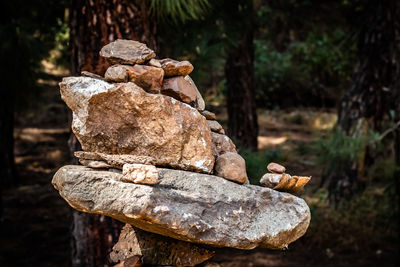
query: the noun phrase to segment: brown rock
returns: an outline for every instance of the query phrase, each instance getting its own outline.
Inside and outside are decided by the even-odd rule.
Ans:
[[[215,155],[219,155],[223,154],[227,152],[231,152],[236,153],[236,147],[232,141],[228,136],[212,132],[212,140],[214,145],[215,151]]]
[[[127,82],[128,80],[128,73],[126,69],[121,65],[113,65],[108,68],[105,73],[105,80],[111,82]]]
[[[161,67],[164,69],[165,75],[166,77],[175,76],[184,76],[188,75],[192,72],[194,68],[192,64],[188,61],[178,61],[168,58],[158,61],[161,63]]]
[[[137,65],[131,66],[123,66],[127,71],[129,77],[129,81],[133,82],[144,89],[148,92],[153,93],[159,93],[163,82],[164,72],[161,68],[154,67],[150,66],[135,64]]]
[[[205,108],[205,102],[200,93],[197,87],[194,82],[191,78],[190,76],[186,76],[183,78],[187,81],[195,88],[196,92],[196,99],[194,105],[194,107],[200,111],[204,110]]]
[[[174,239],[151,233],[141,230],[130,225],[126,224],[122,229],[118,241],[114,246],[110,256],[111,262],[121,262],[136,256],[141,256],[143,264],[156,265],[193,266],[199,264],[209,259],[214,256],[215,252],[184,241],[179,241]]]
[[[276,173],[281,174],[285,172],[286,170],[287,169],[283,166],[279,164],[272,162],[270,163],[269,163],[267,167],[268,171],[273,172],[271,173]]]
[[[217,121],[213,120],[207,120],[207,122],[210,127],[211,131],[221,134],[224,134],[225,133],[222,127]]]
[[[149,94],[133,83],[110,84],[100,80],[83,77],[68,77],[60,83],[62,98],[73,111],[73,119],[72,128],[74,133],[82,145],[83,150],[108,154],[128,154],[138,156],[146,156],[155,158],[158,162],[162,162],[174,168],[210,173],[213,169],[214,161],[211,132],[205,118],[199,114],[197,110],[187,105],[166,96]]]
[[[126,64],[130,65],[139,64],[143,63],[155,57],[154,51],[150,49],[144,44],[136,41],[130,40],[125,40],[119,39],[115,41],[108,44],[102,48],[100,52],[100,56],[104,57],[110,64]]]
[[[161,68],[162,67],[160,61],[157,59],[153,59],[155,58],[151,59],[148,63],[149,67],[150,66]]]
[[[104,161],[100,160],[93,160],[83,159],[79,159],[79,162],[83,165],[92,168],[97,169],[101,169],[106,168],[104,169],[112,168],[112,166],[108,164]]]
[[[245,161],[238,153],[227,152],[219,156],[218,155],[215,165],[215,175],[222,177],[228,180],[236,182],[242,184],[248,181],[246,170]]]
[[[158,171],[155,166],[151,165],[137,164],[124,164],[123,167],[122,172],[124,181],[131,182],[139,184],[145,184],[150,185],[157,184],[158,180]]]
[[[216,115],[213,113],[209,111],[205,110],[204,110],[200,112],[207,120],[216,120]]]
[[[81,71],[81,76],[89,77],[97,79],[103,80],[105,79],[101,76],[97,74],[92,73],[88,71]]]
[[[112,155],[103,153],[95,152],[75,151],[74,155],[78,158],[82,165],[94,168],[94,167],[88,165],[92,162],[103,162],[109,166],[113,168],[122,169],[124,164],[128,163],[129,164],[139,164],[154,165],[167,166],[168,164],[164,161],[157,161],[155,158],[147,156],[124,155]],[[99,164],[101,163],[94,163]]]
[[[178,77],[167,78],[169,79],[164,79],[161,92],[162,94],[170,96],[178,100],[188,104],[192,104],[193,105],[196,100],[197,96],[196,88],[191,83],[186,80],[181,76],[176,76]]]
[[[282,178],[282,174],[269,173],[265,173],[260,180],[260,185],[265,187],[272,188],[276,187],[280,182]]]

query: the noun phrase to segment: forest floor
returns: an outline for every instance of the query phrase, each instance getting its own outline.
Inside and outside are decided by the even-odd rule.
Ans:
[[[69,232],[71,208],[58,194],[51,184],[52,177],[58,168],[71,162],[67,142],[70,135],[67,110],[60,98],[57,84],[67,73],[55,70],[47,70],[48,76],[41,81],[43,92],[35,103],[29,106],[17,116],[17,126],[15,130],[15,139],[16,161],[19,177],[18,186],[10,187],[3,191],[4,219],[1,225],[0,236],[0,266],[69,266]],[[259,139],[259,149],[266,152],[271,151],[278,151],[280,162],[286,166],[288,173],[302,175],[311,175],[313,178],[311,184],[300,196],[311,202],[320,181],[321,168],[317,163],[317,156],[309,152],[308,147],[325,135],[334,124],[336,119],[334,111],[301,110],[289,111],[265,111],[259,111],[260,134]],[[294,243],[285,251],[277,251],[258,249],[249,251],[218,249],[214,260],[224,267],[261,266],[396,266],[394,252],[385,248],[377,248],[374,252],[350,250],[344,253],[329,245],[329,237],[317,246],[308,239],[307,235]],[[226,113],[217,111],[217,116],[223,124],[226,120]],[[265,169],[266,161],[260,169]]]

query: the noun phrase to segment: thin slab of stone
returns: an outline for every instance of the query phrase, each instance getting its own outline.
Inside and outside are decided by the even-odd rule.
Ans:
[[[115,263],[122,262],[135,256],[141,256],[143,264],[158,265],[189,266],[194,266],[206,261],[215,255],[214,251],[199,247],[191,243],[186,242],[155,234],[141,230],[130,225],[126,224],[121,231],[118,242],[114,245],[113,250],[110,254],[111,261]]]
[[[168,96],[157,94],[149,94],[132,82],[112,84],[95,79],[84,77],[66,77],[60,84],[62,98],[73,112],[72,130],[80,142],[84,151],[97,152],[109,154],[144,156],[153,157],[159,162],[173,168],[209,173],[213,170],[214,160],[211,131],[204,117],[195,109]]]
[[[97,74],[89,72],[90,71],[81,71],[81,76],[89,77],[102,80],[104,80],[106,79],[101,76]]]
[[[306,231],[310,221],[310,211],[305,201],[293,195],[258,186],[237,184],[216,176],[169,169],[159,169],[159,184],[152,186],[121,182],[122,174],[106,171],[100,171],[85,167],[72,165],[63,167],[57,171],[52,182],[63,198],[74,208],[84,212],[102,214],[132,225],[143,230],[189,242],[220,247],[229,247],[243,249],[252,249],[259,246],[274,249],[279,249],[283,248],[303,235]]]
[[[165,74],[166,77],[177,76],[184,76],[188,75],[192,72],[194,68],[192,64],[188,61],[179,61],[168,58],[164,59],[159,60],[159,64],[160,63],[163,70],[164,70]]]
[[[204,110],[200,112],[207,120],[216,120],[216,115],[212,112],[205,110]]]
[[[85,166],[96,169],[104,169],[113,168],[113,166],[104,161],[100,160],[83,159],[79,159],[79,163]]]
[[[146,44],[131,40],[118,39],[118,40],[112,42],[106,45],[102,48],[100,52],[100,56],[104,57],[110,64],[126,64],[130,65],[139,64],[143,63],[155,57],[154,51],[147,47]]]
[[[288,174],[285,173],[281,174],[271,173],[267,173],[263,175],[263,176],[260,180],[260,185],[265,187],[272,188],[272,189],[284,192],[292,193],[293,194],[297,193],[303,189],[306,184],[310,181],[311,177],[305,176],[292,176]]]

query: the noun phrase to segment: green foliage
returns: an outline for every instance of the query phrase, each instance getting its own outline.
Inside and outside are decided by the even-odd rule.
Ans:
[[[361,154],[367,145],[374,147],[379,145],[378,133],[369,133],[356,136],[350,136],[343,132],[342,130],[335,128],[333,133],[325,140],[321,140],[317,143],[316,147],[319,158],[319,163],[323,165],[326,173],[331,173],[342,169],[346,167],[348,163],[354,162],[358,162],[360,160]]]
[[[271,151],[261,150],[256,152],[249,150],[245,150],[243,151],[239,151],[240,155],[245,159],[246,163],[246,168],[248,177],[251,184],[259,184],[259,181],[266,172],[266,167],[269,162],[282,162],[284,159],[284,157],[281,150],[269,150]]]
[[[150,8],[150,12],[155,13],[159,19],[164,20],[171,18],[175,23],[188,21],[189,20],[197,20],[201,18],[206,12],[210,6],[208,0],[151,0]]]

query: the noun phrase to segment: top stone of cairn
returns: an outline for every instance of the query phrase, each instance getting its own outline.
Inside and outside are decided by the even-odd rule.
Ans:
[[[110,64],[126,64],[130,65],[139,64],[143,63],[155,57],[155,52],[149,48],[144,44],[136,41],[130,40],[125,40],[119,39],[110,43],[102,48],[100,52],[100,56],[104,57]]]

